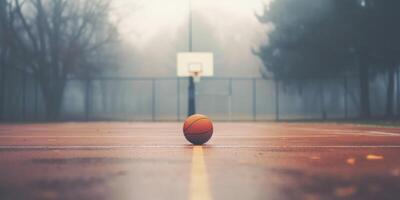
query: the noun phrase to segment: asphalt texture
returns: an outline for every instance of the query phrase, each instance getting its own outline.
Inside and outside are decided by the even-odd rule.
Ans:
[[[182,123],[118,123],[95,122],[91,123],[10,124],[0,124],[0,199],[181,199],[303,199],[308,200],[331,199],[400,199],[400,128],[387,128],[362,125],[297,123],[214,123],[214,135],[207,144],[200,146],[193,146],[185,140],[182,131]]]

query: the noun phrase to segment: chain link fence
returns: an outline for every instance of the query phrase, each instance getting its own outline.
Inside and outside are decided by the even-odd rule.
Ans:
[[[222,121],[256,121],[279,120],[304,120],[347,119],[359,117],[360,103],[357,78],[339,78],[324,80],[302,80],[290,81],[285,83],[271,79],[259,78],[213,77],[211,78],[203,78],[196,86],[196,106],[197,112],[209,115],[212,119]],[[188,79],[184,78],[171,77],[171,78],[102,77],[88,80],[74,79],[68,80],[64,91],[60,120],[73,121],[120,121],[179,121],[185,118],[187,114]],[[39,86],[29,74],[11,70],[4,78],[1,83],[1,113],[2,121],[45,121],[45,106],[41,91]],[[371,96],[371,110],[374,116],[378,117],[384,114],[387,81],[382,77],[374,80],[371,84],[370,90]],[[399,95],[396,95],[394,110],[399,110]]]

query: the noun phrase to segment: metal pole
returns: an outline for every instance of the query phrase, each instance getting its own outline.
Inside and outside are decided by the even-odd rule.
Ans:
[[[324,91],[323,80],[320,80],[320,93],[321,113],[322,116],[321,116],[323,120],[326,120],[326,113],[324,105]]]
[[[256,99],[256,80],[254,77],[252,80],[252,102],[253,106],[252,104],[253,117],[253,121],[256,121],[256,102],[257,104]]]
[[[26,73],[24,72],[22,72],[23,76],[22,79],[23,77],[22,84],[22,120],[25,120],[26,118],[26,91]]]
[[[193,77],[189,77],[188,96],[188,116],[192,115],[196,113],[195,104],[195,86],[194,82]],[[192,52],[192,16],[191,5],[191,1],[189,0],[188,3],[189,3],[188,6],[188,27],[189,32],[188,35],[188,48],[189,52]]]
[[[91,79],[87,78],[85,86],[85,115],[86,121],[89,121],[90,113],[90,87],[89,89],[90,85],[90,80]]]
[[[192,15],[191,4],[191,0],[188,0],[188,13],[189,11],[188,16],[188,40],[189,40],[188,42],[189,52],[192,52]]]
[[[36,114],[34,114],[36,121],[38,118],[38,88],[39,86],[38,81],[35,81],[34,88],[35,86],[34,91],[34,113]]]
[[[195,86],[194,82],[193,77],[189,77],[188,95],[188,116],[192,115],[196,113],[195,102]]]
[[[176,87],[177,95],[177,106],[176,104],[177,108],[177,121],[180,121],[180,80],[178,76],[177,79],[177,89]]]
[[[229,78],[229,82],[228,80],[229,85],[229,89],[228,104],[228,110],[229,118],[228,116],[229,121],[232,121],[232,95],[233,91],[232,84],[232,78]]]
[[[396,72],[396,79],[397,85],[396,83],[397,93],[397,117],[400,117],[400,86],[399,67],[397,67]]]
[[[152,81],[152,121],[155,121],[155,111],[156,101],[155,103],[156,99],[156,90],[155,85],[156,87],[155,82],[155,78],[153,78]]]
[[[276,121],[277,121],[281,120],[278,118],[280,118],[279,113],[279,81],[275,79],[274,82],[275,80],[275,101],[276,111],[275,113],[276,117]]]
[[[2,121],[4,116],[4,110],[5,94],[5,75],[6,71],[5,62],[3,59],[0,68],[1,71],[0,74],[0,121]]]
[[[344,80],[344,103],[345,115],[345,119],[349,118],[348,117],[348,97],[347,99],[348,90],[347,92],[348,88],[347,79],[345,75]]]

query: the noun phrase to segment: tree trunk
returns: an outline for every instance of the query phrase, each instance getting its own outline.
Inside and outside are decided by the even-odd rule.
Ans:
[[[394,66],[390,66],[388,72],[388,84],[387,89],[386,106],[386,112],[385,116],[388,118],[392,118],[393,117],[393,113],[394,95],[394,88],[395,80],[394,82],[395,76],[395,68]]]
[[[359,76],[360,96],[360,100],[361,104],[360,117],[363,118],[369,118],[370,116],[370,110],[369,91],[369,75],[368,71],[369,67],[364,62],[360,62],[363,63],[359,65]]]
[[[0,121],[4,120],[3,119],[4,113],[3,105],[4,101],[4,86],[5,80],[4,82],[5,74],[3,74],[7,71],[5,69],[6,61],[6,47],[5,42],[6,42],[5,38],[6,30],[6,22],[7,24],[6,17],[7,12],[6,8],[6,4],[5,0],[0,0]]]

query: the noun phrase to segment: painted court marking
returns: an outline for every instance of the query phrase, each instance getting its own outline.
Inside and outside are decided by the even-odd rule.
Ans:
[[[323,128],[303,127],[289,126],[284,129],[289,130],[292,132],[303,131],[307,131],[315,133],[319,133],[323,132],[324,134],[335,135],[355,135],[360,136],[358,135],[367,136],[400,136],[400,133],[395,133],[387,131],[382,131],[362,130],[343,129],[333,128],[329,128],[327,127]],[[255,124],[250,126],[270,131],[274,131],[278,130],[264,125]]]
[[[28,149],[26,150],[33,149],[43,150],[62,149],[122,149],[129,149],[152,148],[191,148],[191,145],[52,145],[48,146],[44,145],[0,145],[0,150],[5,150],[22,149],[20,150]],[[268,148],[400,148],[400,145],[206,145],[201,147],[204,148],[261,148],[259,149]]]
[[[308,131],[315,132],[324,132],[329,134],[340,135],[356,135],[375,136],[400,136],[400,134],[398,133],[387,132],[381,131],[374,131],[362,130],[364,131],[358,130],[338,129],[331,129],[327,128],[323,129],[319,128],[303,128],[295,127],[294,130]]]
[[[145,135],[147,136],[139,135],[105,135],[107,136],[101,135],[80,135],[82,136],[74,135],[0,135],[0,138],[25,138],[23,139],[30,138],[140,138],[147,137],[145,138],[151,137],[158,138],[161,136],[157,135]],[[336,137],[338,136],[332,135],[279,135],[254,136],[242,136],[228,135],[224,135],[222,136],[215,136],[213,137],[222,138],[315,138],[332,137]],[[182,138],[182,136],[180,135],[169,135],[163,137],[177,137]]]
[[[208,177],[204,160],[203,151],[203,147],[201,146],[194,146],[192,152],[193,152],[192,157],[192,162],[190,186],[189,197],[190,200],[211,200],[210,188],[209,186]]]

